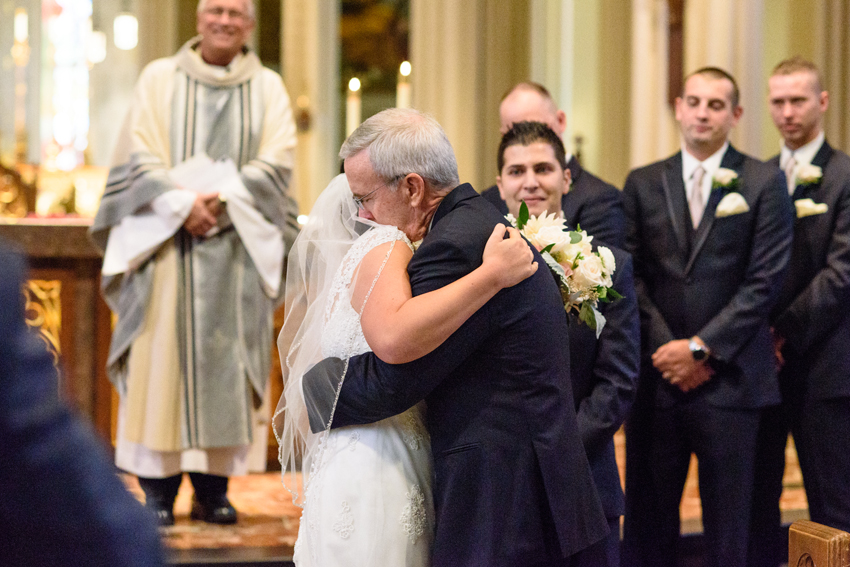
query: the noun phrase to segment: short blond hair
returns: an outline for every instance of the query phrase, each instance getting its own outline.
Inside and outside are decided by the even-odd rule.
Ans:
[[[819,93],[823,91],[823,83],[821,74],[819,68],[812,62],[798,55],[784,60],[777,64],[772,71],[771,76],[785,75],[789,75],[800,72],[808,72],[814,75],[815,79],[815,90]]]

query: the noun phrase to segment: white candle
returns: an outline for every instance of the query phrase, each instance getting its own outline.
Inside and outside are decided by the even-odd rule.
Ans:
[[[361,105],[360,82],[356,77],[349,80],[348,92],[346,102],[346,136],[348,136],[360,125],[361,119]]]
[[[411,104],[411,86],[408,79],[411,71],[411,65],[408,61],[404,61],[400,66],[400,69],[397,84],[397,97],[396,104],[397,108],[410,108]]]
[[[20,43],[25,43],[28,39],[28,16],[26,10],[23,8],[19,8],[15,10],[13,25],[13,34],[15,42]]]

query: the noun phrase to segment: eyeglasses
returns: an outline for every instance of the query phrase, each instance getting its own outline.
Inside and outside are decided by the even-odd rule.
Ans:
[[[204,13],[216,18],[220,18],[227,13],[229,19],[236,20],[243,20],[243,21],[248,19],[248,15],[242,12],[234,10],[228,10],[222,7],[216,7],[204,10]]]
[[[403,179],[407,174],[397,176],[388,181],[385,182],[375,189],[371,191],[365,195],[360,197],[356,196],[351,196],[354,202],[357,209],[364,209],[364,204],[367,199],[376,192],[382,188],[386,187],[390,184],[395,183],[401,179]]]

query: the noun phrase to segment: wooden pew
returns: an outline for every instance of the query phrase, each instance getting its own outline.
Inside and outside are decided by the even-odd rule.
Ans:
[[[789,556],[788,567],[850,567],[850,533],[806,520],[800,520],[793,523],[789,529]]]

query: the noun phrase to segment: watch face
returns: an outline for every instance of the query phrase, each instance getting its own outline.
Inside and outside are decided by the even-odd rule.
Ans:
[[[707,354],[703,347],[697,343],[693,341],[689,342],[689,347],[692,353],[693,358],[698,361],[704,360],[707,356]]]

